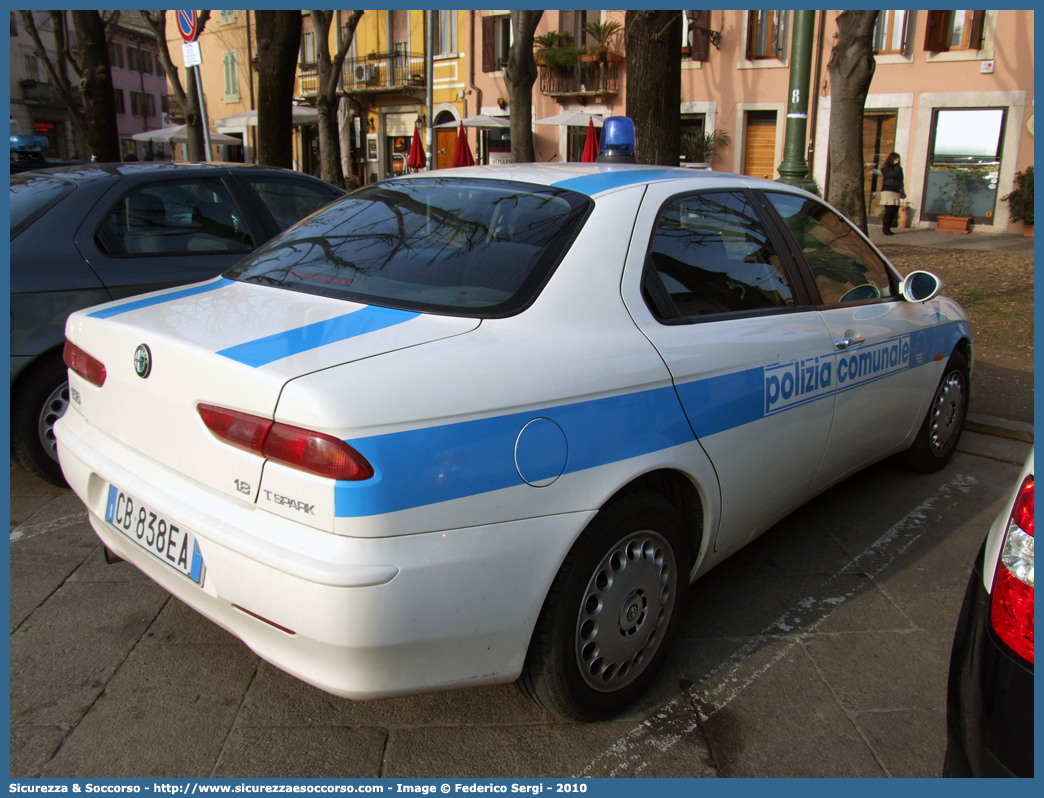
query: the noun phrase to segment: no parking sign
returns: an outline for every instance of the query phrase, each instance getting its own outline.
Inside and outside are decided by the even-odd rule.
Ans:
[[[190,43],[196,39],[197,33],[197,12],[194,10],[177,10],[176,15],[178,28],[181,35],[185,42]]]

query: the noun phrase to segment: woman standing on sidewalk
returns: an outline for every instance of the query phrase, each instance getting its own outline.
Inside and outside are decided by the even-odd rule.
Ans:
[[[882,223],[882,230],[885,235],[894,235],[891,229],[895,222],[901,200],[905,198],[903,171],[900,164],[900,155],[893,151],[887,157],[881,170],[882,180],[882,186],[879,197],[879,204],[883,208]]]

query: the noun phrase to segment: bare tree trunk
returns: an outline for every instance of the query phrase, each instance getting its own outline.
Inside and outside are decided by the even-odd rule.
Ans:
[[[636,158],[639,163],[678,166],[680,151],[681,55],[682,39],[682,12],[673,10],[627,10],[625,17],[626,63],[627,77],[627,112],[634,122],[636,138]]]
[[[512,160],[516,163],[533,162],[535,158],[532,109],[532,89],[538,75],[533,50],[533,36],[544,11],[520,10],[511,10],[511,23],[513,40],[510,46],[505,79],[509,91],[510,107],[510,133]]]
[[[198,100],[198,94],[192,68],[186,70],[186,82],[183,88],[177,69],[171,60],[166,38],[166,30],[165,11],[139,11],[142,17],[152,31],[159,49],[159,57],[178,103],[184,111],[187,137],[187,160],[195,162],[205,161],[206,157],[202,123]],[[203,10],[197,18],[197,30],[202,33],[209,19],[210,10]]]
[[[289,169],[293,167],[293,141],[292,104],[302,27],[302,11],[281,11],[257,10],[255,14],[258,45],[259,74],[258,79],[258,163]]]
[[[92,158],[101,162],[121,162],[120,144],[117,126],[114,90],[112,81],[104,21],[97,10],[74,10],[72,13],[80,48],[80,61],[85,107],[87,142]]]
[[[353,40],[355,31],[363,11],[352,11],[345,24],[343,32],[339,31],[339,42],[336,54],[331,57],[329,42],[329,34],[335,11],[308,11],[312,19],[318,46],[319,93],[317,99],[317,108],[319,116],[319,140],[322,179],[342,188],[346,187],[341,159],[339,115],[340,96],[338,92],[345,58]]]
[[[81,98],[77,87],[72,84],[68,75],[68,65],[72,65],[78,78],[83,74],[68,46],[66,11],[48,11],[52,24],[55,41],[55,61],[52,63],[36,26],[32,11],[19,11],[21,18],[33,42],[36,55],[43,64],[49,80],[54,87],[69,113],[74,130],[74,140],[78,142],[77,146],[83,146],[87,141],[87,127]]]
[[[829,149],[830,167],[827,200],[848,217],[866,234],[867,228],[864,182],[863,143],[863,116],[865,103],[876,65],[873,53],[873,31],[879,11],[843,11],[837,18],[839,34],[827,66],[831,85],[831,102],[829,132]]]

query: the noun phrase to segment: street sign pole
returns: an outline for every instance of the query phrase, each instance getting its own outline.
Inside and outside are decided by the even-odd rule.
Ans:
[[[193,70],[193,76],[195,80],[205,146],[205,156],[207,161],[212,161],[213,157],[211,139],[200,70],[201,56],[200,46],[197,40],[198,36],[198,20],[195,10],[180,10],[175,12],[179,31],[185,43],[183,47],[183,59],[186,67]]]
[[[205,147],[205,153],[207,161],[213,161],[212,147],[207,113],[199,66],[193,67],[195,72],[196,84],[204,137]]]

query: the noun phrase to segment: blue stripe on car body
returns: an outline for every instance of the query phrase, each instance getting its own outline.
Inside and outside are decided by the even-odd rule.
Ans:
[[[691,171],[678,168],[648,169],[625,168],[618,171],[610,171],[570,178],[553,183],[555,187],[567,189],[590,196],[624,186],[657,181],[686,179],[696,176]]]
[[[256,368],[284,358],[406,322],[417,317],[420,313],[373,306],[369,306],[341,316],[278,333],[221,350],[217,354],[246,365]]]
[[[520,432],[531,419],[547,418],[556,422],[566,434],[568,453],[564,473],[572,473],[659,451],[723,432],[898,373],[869,374],[841,387],[833,374],[821,383],[806,382],[809,393],[788,403],[786,395],[778,408],[768,402],[770,372],[783,373],[796,364],[772,364],[678,385],[507,415],[348,440],[376,469],[375,478],[360,482],[338,481],[335,488],[335,517],[364,517],[414,508],[525,484],[515,466],[514,446]],[[951,322],[929,329],[932,345],[930,351],[948,356],[968,328],[965,322]],[[918,359],[912,355],[903,370],[933,363],[934,355]],[[833,365],[833,354],[807,360]],[[531,477],[534,482],[546,475],[538,474]],[[383,471],[382,464],[395,464]]]
[[[131,301],[123,304],[106,307],[88,314],[89,317],[104,319],[136,310],[220,289],[235,282],[226,278],[219,278],[215,281]]]

